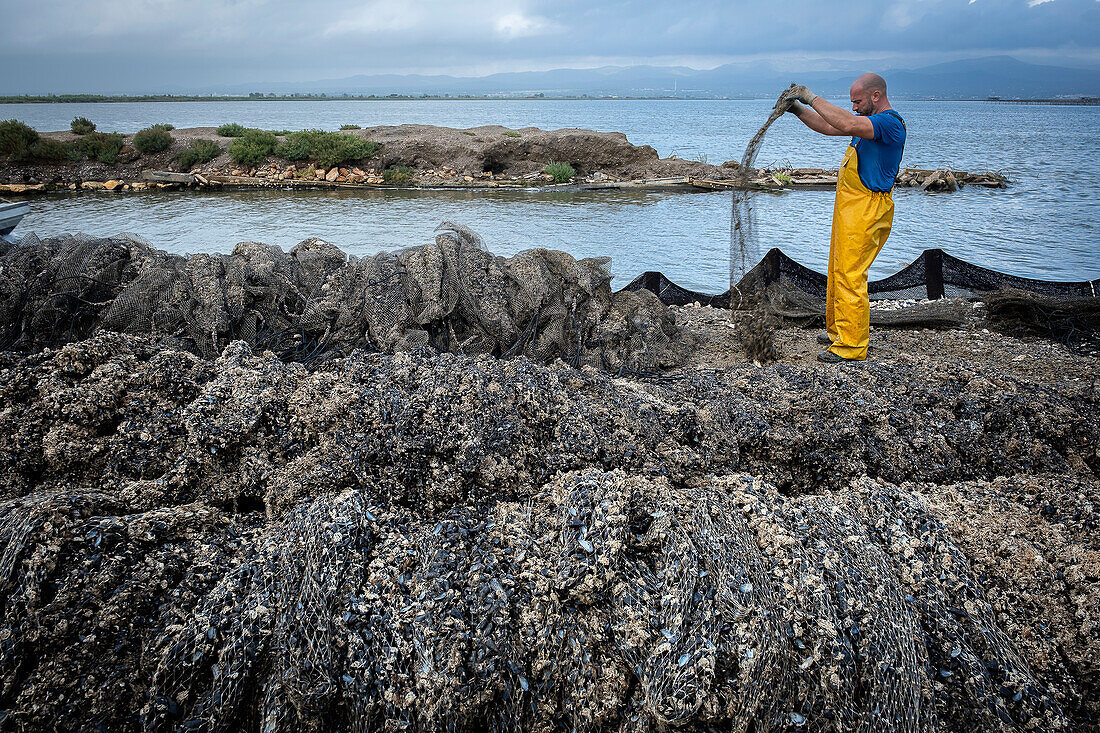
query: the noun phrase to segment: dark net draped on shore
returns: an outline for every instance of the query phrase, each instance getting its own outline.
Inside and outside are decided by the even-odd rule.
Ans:
[[[1100,615],[1096,559],[1083,547],[1095,533],[1096,480],[1074,479],[1069,464],[1100,471],[1097,402],[1020,382],[1007,392],[959,365],[943,365],[934,377],[870,362],[853,372],[741,369],[649,385],[563,364],[443,354],[358,352],[307,368],[234,343],[213,360],[125,335],[101,333],[53,352],[2,356],[0,383],[0,697],[6,720],[30,730],[199,731],[398,730],[934,730],[1077,729],[1096,711]],[[987,523],[991,533],[1037,543],[1058,574],[1019,566],[978,531]],[[988,512],[964,549],[944,521],[973,523],[973,511]],[[937,425],[923,410],[951,410],[955,419]]]
[[[682,364],[692,346],[664,305],[700,304],[739,309],[763,309],[762,315],[804,326],[823,322],[825,278],[773,249],[725,293],[714,295],[681,288],[659,272],[646,272],[619,291],[612,292],[606,258],[576,260],[563,252],[535,249],[505,259],[485,252],[476,234],[461,225],[444,223],[434,243],[362,258],[351,257],[319,238],[304,241],[289,252],[257,242],[239,243],[230,255],[170,255],[129,234],[102,239],[79,235],[40,240],[32,234],[0,250],[0,348],[32,351],[76,341],[101,330],[162,338],[210,359],[234,339],[308,365],[358,348],[391,352],[427,347],[443,352],[508,357],[523,355],[545,363],[558,358],[574,365],[591,365],[617,373],[649,374]],[[987,311],[990,317],[1014,332],[1035,332],[1070,342],[1099,342],[1095,297],[1100,281],[1065,283],[1030,280],[982,268],[931,249],[902,271],[868,285],[872,299],[931,300],[892,310],[871,309],[872,325],[911,327],[955,327],[965,320],[967,310],[957,299],[1012,291]]]
[[[288,252],[255,241],[238,244],[231,254],[170,255],[129,234],[108,238],[65,236],[42,240],[28,234],[20,244],[8,245],[0,258],[0,347],[30,350],[76,341],[98,330],[179,339],[201,356],[214,357],[232,340],[241,340],[289,359],[309,363],[357,348],[395,352],[428,346],[440,351],[472,355],[527,356],[545,363],[558,357],[574,365],[592,365],[615,372],[645,372],[680,364],[688,344],[676,340],[673,316],[650,293],[611,293],[607,258],[577,260],[560,251],[534,249],[506,259],[486,252],[478,236],[464,226],[444,222],[434,243],[362,258],[350,257],[333,245],[318,239],[306,240]]]
[[[1100,279],[1089,281],[1048,281],[1021,277],[985,268],[936,249],[923,251],[913,262],[895,274],[867,283],[871,302],[883,300],[910,301],[905,307],[886,310],[871,307],[870,322],[876,326],[950,328],[964,323],[968,309],[962,299],[984,299],[988,305],[986,315],[991,323],[1015,335],[1036,334],[1072,344],[1094,347],[1100,343]],[[684,288],[655,270],[638,276],[620,291],[650,290],[666,305],[698,304],[731,309],[763,309],[763,313],[799,326],[823,325],[827,276],[802,265],[774,247],[728,291],[716,295]]]

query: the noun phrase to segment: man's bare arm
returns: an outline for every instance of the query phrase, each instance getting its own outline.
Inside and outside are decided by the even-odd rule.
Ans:
[[[834,134],[853,136],[865,139],[874,139],[874,127],[868,117],[854,115],[818,96],[813,100],[812,109],[826,124],[839,132]]]
[[[795,102],[789,111],[796,115],[802,123],[811,129],[821,134],[832,136],[843,136],[848,134],[834,127],[830,124],[819,114],[814,110],[799,103]]]

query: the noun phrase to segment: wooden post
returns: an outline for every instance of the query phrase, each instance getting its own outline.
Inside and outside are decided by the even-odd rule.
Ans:
[[[930,249],[923,252],[923,256],[925,271],[927,299],[932,300],[943,298],[945,294],[943,276],[942,249]]]

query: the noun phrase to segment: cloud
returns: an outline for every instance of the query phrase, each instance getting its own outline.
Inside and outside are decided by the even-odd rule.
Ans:
[[[423,5],[400,0],[375,0],[352,10],[330,25],[324,31],[325,35],[332,36],[380,32],[391,32],[412,30],[423,24],[427,19]]]
[[[559,26],[542,17],[534,16],[528,16],[518,12],[505,14],[496,20],[495,27],[497,33],[504,38],[512,39],[540,35],[558,30]]]
[[[1056,64],[1059,56],[1100,64],[1100,3],[1095,0],[980,0],[849,0],[842,5],[811,0],[773,0],[769,3],[687,0],[664,4],[640,0],[482,0],[474,4],[449,0],[106,0],[51,0],[37,3],[7,3],[0,31],[0,91],[89,91],[88,78],[121,89],[144,91],[172,88],[202,89],[211,85],[311,80],[383,73],[476,73],[618,63],[691,64],[693,59],[707,59],[713,64],[742,59],[763,59],[786,65],[793,59],[877,59],[906,67],[969,55],[1027,52]]]

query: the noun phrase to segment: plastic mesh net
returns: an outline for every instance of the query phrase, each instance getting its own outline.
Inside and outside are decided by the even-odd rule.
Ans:
[[[760,248],[754,233],[755,224],[753,210],[754,198],[759,191],[750,183],[755,170],[755,162],[768,130],[773,123],[785,114],[787,107],[782,96],[772,112],[747,145],[740,162],[738,182],[739,186],[731,192],[730,247],[730,264],[729,285],[731,292],[736,283],[746,276],[758,261]]]
[[[1071,282],[1047,281],[1024,278],[980,267],[935,249],[923,252],[913,263],[891,276],[867,283],[871,301],[891,300],[912,301],[894,310],[871,309],[871,324],[886,326],[952,327],[965,321],[965,310],[957,300],[982,298],[990,302],[989,316],[1009,326],[1024,328],[1063,340],[1095,342],[1100,331],[1096,315],[1100,280]],[[751,309],[762,307],[769,313],[803,325],[823,322],[827,277],[796,262],[775,247],[727,292],[715,295],[681,287],[659,272],[645,272],[624,287],[624,291],[649,290],[669,306],[696,303],[724,308]]]

